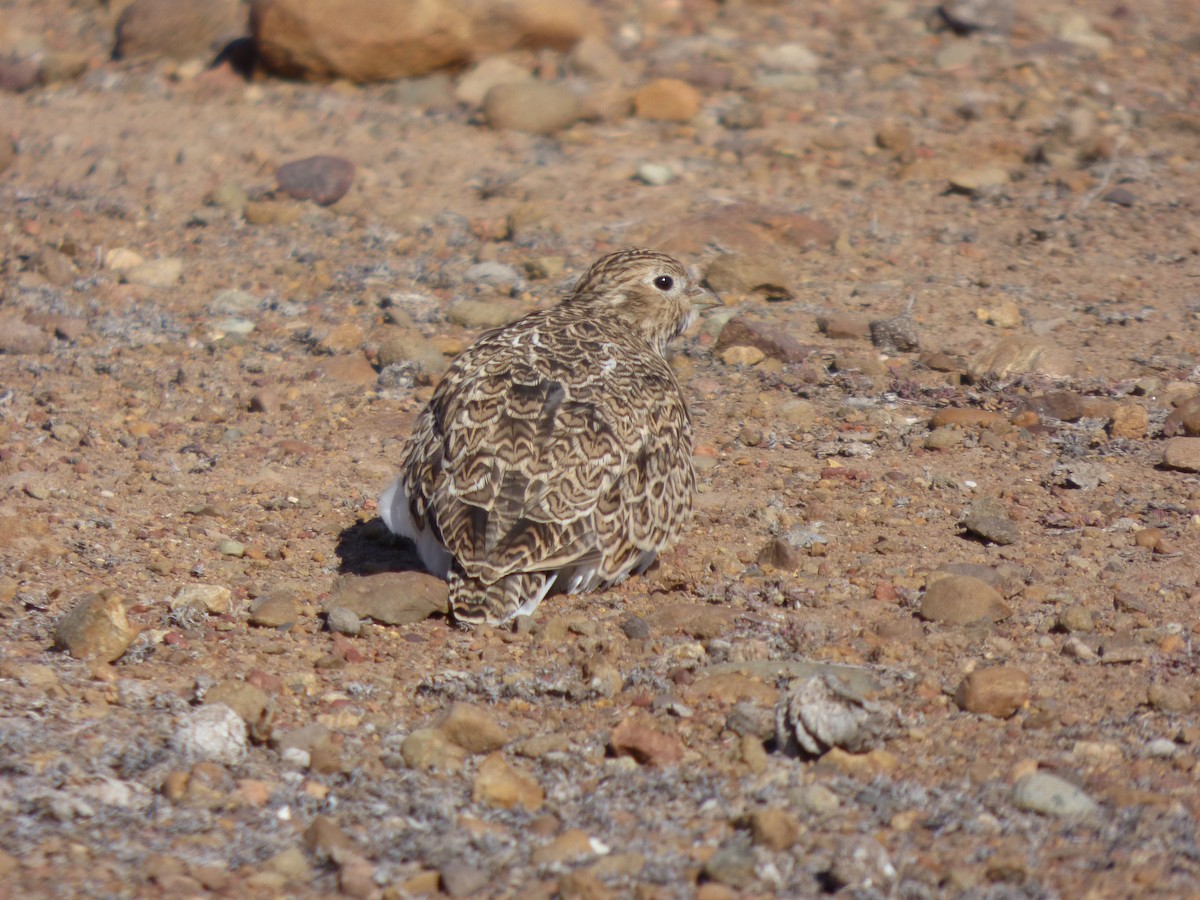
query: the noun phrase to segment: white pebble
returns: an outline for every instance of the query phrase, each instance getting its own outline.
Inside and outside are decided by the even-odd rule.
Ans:
[[[218,703],[200,707],[188,715],[172,738],[172,747],[188,760],[208,760],[229,764],[240,762],[246,754],[248,742],[246,726],[242,718],[231,708],[224,704]]]

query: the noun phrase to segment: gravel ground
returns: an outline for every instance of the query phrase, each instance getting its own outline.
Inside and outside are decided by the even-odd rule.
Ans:
[[[0,84],[17,87],[21,59],[41,59],[41,81],[0,95],[0,876],[13,896],[692,897],[1189,897],[1200,882],[1200,688],[1193,645],[1200,613],[1200,8],[1190,4],[991,3],[1012,22],[972,30],[970,5],[890,2],[593,4],[603,24],[591,54],[519,49],[500,58],[582,98],[578,110],[532,134],[521,117],[555,111],[541,95],[484,103],[468,89],[476,67],[375,84],[291,81],[168,58],[109,59],[116,8],[81,2],[0,2]],[[555,300],[596,256],[628,244],[659,246],[700,269],[726,301],[678,342],[673,361],[697,424],[698,511],[684,541],[645,576],[588,597],[552,597],[512,631],[456,628],[444,618],[444,587],[418,572],[414,553],[385,535],[374,501],[398,466],[407,429],[450,359],[484,328]],[[695,102],[680,122],[662,112]]]

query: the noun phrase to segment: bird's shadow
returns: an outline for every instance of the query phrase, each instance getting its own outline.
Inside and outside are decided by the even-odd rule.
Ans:
[[[339,534],[335,551],[339,558],[338,573],[366,576],[386,572],[425,571],[413,541],[394,537],[379,517],[368,521],[356,523],[342,530]]]

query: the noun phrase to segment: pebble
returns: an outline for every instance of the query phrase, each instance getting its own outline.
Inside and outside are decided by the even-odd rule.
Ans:
[[[302,209],[297,205],[268,201],[247,201],[242,209],[242,216],[248,224],[259,226],[272,225],[280,225],[285,226],[294,224],[300,220]]]
[[[802,826],[796,817],[783,809],[769,808],[752,812],[748,818],[753,843],[767,848],[775,852],[781,852],[796,844],[802,832]]]
[[[635,177],[645,184],[652,186],[664,186],[675,180],[675,173],[668,165],[650,162],[644,162],[638,166]]]
[[[454,90],[455,99],[459,102],[474,107],[482,105],[488,93],[493,87],[503,84],[527,83],[534,78],[528,69],[503,56],[494,56],[483,59],[463,74],[459,79]]]
[[[466,298],[460,298],[450,303],[446,311],[447,320],[468,329],[481,329],[494,328],[506,324],[519,316],[520,312],[511,305],[489,301]]]
[[[508,290],[516,287],[520,281],[520,274],[511,266],[495,261],[482,261],[469,266],[464,274],[464,281],[471,283],[478,283],[485,284]]]
[[[1007,617],[1011,612],[999,592],[980,579],[971,576],[951,575],[932,582],[926,590],[921,603],[920,615],[927,620],[950,625],[966,625],[978,622],[993,622]]]
[[[510,741],[509,731],[500,724],[489,710],[470,704],[457,702],[451,704],[436,726],[451,742],[473,754],[487,754],[501,749]]]
[[[887,894],[891,885],[897,877],[897,872],[885,848],[874,838],[853,836],[839,839],[833,850],[831,866],[826,875],[827,881],[825,888],[829,893],[840,893],[846,895],[861,893]]]
[[[609,742],[609,746],[617,757],[630,757],[640,764],[661,767],[673,765],[681,760],[683,752],[682,745],[677,737],[663,733],[651,725],[632,718],[626,718],[613,729]]]
[[[1111,437],[1135,440],[1142,439],[1147,435],[1149,428],[1149,416],[1147,410],[1139,404],[1127,404],[1116,407],[1109,420],[1107,430]]]
[[[295,624],[299,616],[298,604],[294,598],[288,594],[282,593],[270,593],[257,598],[250,608],[249,620],[251,624],[263,627],[276,628],[291,626]]]
[[[1003,546],[1010,545],[1019,541],[1021,536],[1019,527],[1008,515],[1007,510],[1003,502],[995,498],[979,498],[971,504],[961,523],[969,532],[987,541]]]
[[[230,612],[232,605],[232,593],[229,588],[219,585],[199,583],[183,584],[169,600],[170,609],[175,612],[189,607],[213,615],[221,615]]]
[[[1030,680],[1028,674],[1020,669],[1002,666],[976,669],[965,677],[959,685],[955,694],[955,703],[964,711],[1002,718],[1010,717],[1028,701],[1030,690]]]
[[[98,593],[85,595],[60,618],[55,628],[55,645],[78,659],[96,658],[109,663],[122,657],[139,632],[129,623],[123,601],[115,591],[106,589]]]
[[[682,80],[671,78],[661,78],[648,83],[635,91],[633,97],[635,114],[640,119],[680,122],[687,122],[693,119],[700,110],[701,95],[693,86]]]
[[[1190,472],[1200,472],[1200,437],[1174,437],[1167,441],[1163,451],[1163,464],[1168,467]]]
[[[1164,712],[1173,713],[1189,713],[1193,707],[1191,696],[1186,690],[1177,687],[1156,682],[1148,687],[1147,694],[1148,703],[1154,708]]]
[[[996,327],[1007,328],[1015,328],[1020,326],[1023,321],[1020,307],[1011,300],[994,307],[982,307],[975,310],[976,318],[982,322]]]
[[[405,328],[390,326],[382,326],[371,334],[371,342],[376,346],[379,365],[383,368],[393,365],[413,363],[423,372],[429,375],[439,374],[447,368],[448,362],[446,356],[438,346],[418,333]]]
[[[146,261],[124,270],[123,280],[129,283],[159,289],[163,289],[175,286],[181,280],[183,269],[183,260],[175,257],[165,257]]]
[[[650,629],[649,625],[643,618],[636,616],[632,616],[621,623],[621,629],[625,636],[631,640],[647,640],[650,636]]]
[[[240,542],[231,539],[227,539],[219,542],[217,549],[222,555],[240,558],[244,557],[246,552],[246,546]]]
[[[778,262],[777,256],[763,252],[725,252],[719,254],[709,263],[705,273],[705,280],[709,287],[719,294],[730,294],[738,296],[757,294],[769,300],[789,300],[793,295],[788,285],[788,280]]]
[[[752,346],[737,345],[735,346],[727,347],[720,352],[720,357],[723,363],[730,366],[753,366],[763,361],[766,357],[762,350]]]
[[[881,733],[883,726],[883,711],[834,678],[818,675],[793,680],[786,690],[784,704],[777,715],[776,743],[788,754],[794,756],[802,752],[812,757],[821,756],[835,747],[853,753],[867,751]]]
[[[451,862],[441,867],[439,871],[441,889],[447,895],[454,898],[472,897],[484,895],[492,883],[491,873],[485,869],[461,862]]]
[[[257,296],[247,291],[236,289],[219,291],[207,305],[207,312],[213,316],[226,316],[243,318],[255,315],[261,310],[261,302]]]
[[[737,615],[736,611],[725,607],[706,604],[676,603],[662,606],[647,616],[647,621],[652,627],[665,634],[681,632],[699,640],[708,640],[719,637],[731,630]]]
[[[484,99],[484,113],[489,125],[498,130],[511,130],[534,134],[549,135],[567,128],[577,120],[581,113],[581,104],[576,94],[562,83],[529,81],[518,83],[498,84],[491,88]]]
[[[330,607],[326,612],[326,624],[330,631],[351,636],[358,636],[361,631],[362,623],[358,615],[353,611],[343,606]]]
[[[1014,785],[1013,796],[1014,805],[1023,810],[1064,818],[1084,816],[1097,812],[1100,806],[1084,791],[1070,782],[1051,774],[1043,772],[1034,772],[1023,777]]]
[[[499,753],[492,753],[481,762],[475,776],[472,787],[472,800],[495,808],[508,809],[519,807],[528,812],[535,812],[541,808],[544,802],[544,791],[533,777],[512,767]]]
[[[758,48],[756,55],[760,64],[768,69],[780,72],[811,73],[818,71],[821,62],[819,57],[802,43],[787,43],[774,46],[765,46]]]
[[[593,35],[585,35],[567,54],[566,61],[569,67],[583,76],[603,81],[618,82],[627,74],[629,67],[614,48],[603,40]]]
[[[788,333],[780,328],[777,323],[745,318],[741,316],[734,316],[727,321],[721,330],[715,347],[718,351],[727,347],[740,345],[757,347],[768,357],[787,363],[797,363],[804,362],[818,349],[814,346],[802,344]]]
[[[6,354],[33,354],[45,352],[50,349],[51,340],[50,335],[37,326],[28,323],[16,314],[0,315],[0,351]]]
[[[435,770],[453,773],[461,769],[467,757],[467,753],[463,748],[451,743],[443,732],[435,728],[416,729],[407,736],[401,746],[401,755],[405,763],[410,768],[425,771]]]
[[[973,194],[988,188],[998,187],[1006,184],[1011,180],[1007,170],[997,166],[990,166],[956,172],[949,177],[949,182],[952,188],[963,193]]]
[[[297,200],[309,200],[321,206],[328,206],[343,198],[354,183],[354,163],[340,156],[310,156],[301,160],[285,163],[276,170],[275,181],[282,192]]]
[[[386,625],[406,625],[421,621],[433,614],[446,612],[448,605],[447,584],[440,579],[422,572],[407,571],[381,573],[367,576],[343,575],[335,580],[330,597],[325,604],[325,613],[336,607],[342,607],[358,615]]]
[[[841,801],[837,794],[825,785],[818,783],[813,783],[802,788],[797,792],[796,799],[799,806],[810,814],[821,816],[831,814],[839,810],[841,806]]]
[[[1040,417],[1056,419],[1065,422],[1075,422],[1083,417],[1085,410],[1083,398],[1075,391],[1051,391],[1033,398],[1025,404],[1025,408],[1030,409],[1037,413]]]
[[[530,856],[531,863],[536,866],[570,863],[592,856],[596,853],[590,836],[583,830],[576,828],[567,830],[546,844],[533,850]]]
[[[1058,37],[1077,46],[1099,52],[1106,52],[1112,49],[1112,38],[1095,30],[1088,18],[1082,13],[1070,13],[1060,24],[1057,31]]]
[[[136,252],[127,248],[118,247],[111,250],[105,255],[105,265],[110,271],[123,272],[132,269],[144,263],[144,258]]]
[[[221,45],[244,34],[247,29],[246,16],[238,0],[136,0],[124,6],[116,24],[116,42],[112,53],[115,59],[139,57],[167,57],[184,60],[194,57],[210,58]]]
[[[866,317],[847,313],[835,313],[827,315],[819,316],[817,320],[818,329],[828,338],[836,340],[854,340],[865,339],[870,336],[870,323]]]
[[[173,734],[171,740],[172,747],[188,761],[205,760],[232,765],[241,762],[247,753],[248,737],[245,722],[233,708],[223,704],[213,704],[199,707],[186,715]]]
[[[964,35],[976,31],[982,31],[1004,34],[1010,33],[1015,19],[1015,0],[948,0],[936,9],[946,23],[955,33]]]
[[[704,865],[703,872],[706,877],[721,884],[740,889],[749,887],[755,880],[755,859],[749,837],[742,833],[737,833],[722,843]]]
[[[234,710],[251,729],[261,720],[270,702],[269,696],[261,689],[245,681],[230,677],[205,691],[203,699],[205,704],[223,704]]]
[[[938,451],[951,449],[962,444],[965,439],[964,433],[960,429],[949,427],[939,427],[932,430],[926,437],[923,443],[925,449]]]
[[[1073,603],[1061,610],[1056,620],[1056,627],[1061,631],[1072,633],[1087,633],[1092,631],[1095,626],[1093,613],[1080,603]]]
[[[1181,434],[1193,436],[1200,436],[1200,397],[1192,397],[1181,402],[1167,417],[1163,424],[1163,436],[1170,438]]]

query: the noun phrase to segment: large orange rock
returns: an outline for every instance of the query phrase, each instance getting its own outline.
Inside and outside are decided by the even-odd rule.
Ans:
[[[567,50],[586,34],[598,31],[598,17],[582,0],[348,0],[253,0],[251,16],[253,33],[264,65],[283,76],[315,80],[339,78],[368,82],[416,76],[517,47],[553,47]]]

